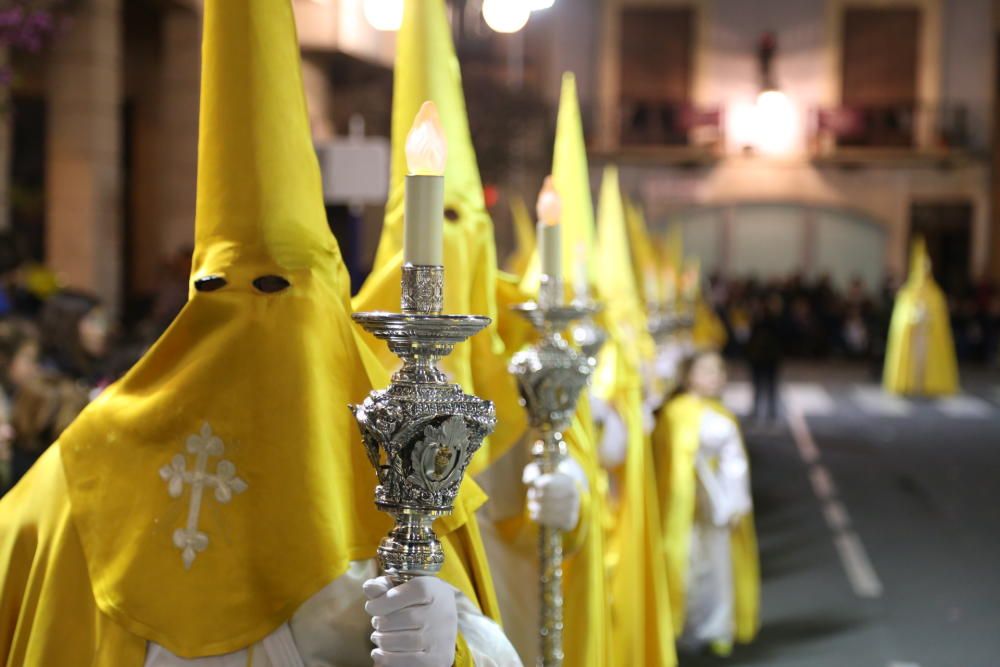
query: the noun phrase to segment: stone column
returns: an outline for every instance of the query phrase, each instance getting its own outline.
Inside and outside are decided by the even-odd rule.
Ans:
[[[201,14],[195,9],[175,7],[166,11],[163,28],[163,52],[161,125],[165,139],[162,146],[161,195],[162,209],[160,234],[162,259],[175,255],[178,250],[193,244],[195,217],[200,88]]]
[[[90,291],[100,296],[114,314],[120,306],[121,274],[122,158],[121,150],[122,118],[122,20],[120,0],[87,0],[76,13],[66,31],[58,36],[53,45],[48,74],[48,119],[46,203],[46,259],[66,286]]]

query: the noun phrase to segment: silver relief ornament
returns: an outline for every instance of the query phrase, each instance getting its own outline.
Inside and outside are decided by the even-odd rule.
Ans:
[[[543,282],[538,303],[521,304],[513,309],[533,324],[540,334],[539,342],[516,353],[510,363],[510,372],[517,378],[531,427],[535,434],[531,446],[531,455],[543,475],[554,473],[568,453],[562,434],[572,420],[581,394],[586,387],[595,365],[594,357],[573,348],[561,334],[573,321],[594,315],[594,308],[560,305],[561,284],[550,285]],[[557,667],[563,664],[564,654],[562,644],[563,619],[562,566],[563,557],[562,546],[563,532],[539,525],[540,602],[539,640],[540,646],[538,665],[545,667]]]
[[[450,382],[436,364],[456,346],[489,325],[489,317],[441,314],[443,289],[443,267],[417,267],[408,264],[402,268],[402,313],[370,312],[353,314],[354,320],[379,339],[386,341],[391,351],[404,361],[386,389],[372,391],[361,405],[352,406],[369,459],[377,471],[376,506],[392,516],[396,524],[378,547],[377,559],[382,571],[398,584],[417,576],[436,575],[444,564],[443,549],[431,525],[436,518],[450,514],[470,460],[497,424],[493,403],[464,393],[459,386]]]

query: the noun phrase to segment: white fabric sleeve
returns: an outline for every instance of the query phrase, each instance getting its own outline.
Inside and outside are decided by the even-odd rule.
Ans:
[[[749,465],[738,428],[730,419],[710,409],[705,411],[700,427],[700,448],[695,463],[699,481],[705,494],[712,523],[718,526],[726,525],[751,511],[752,507],[749,478]]]
[[[463,594],[456,590],[456,602],[458,614],[458,629],[469,650],[470,656],[477,667],[522,667],[522,663],[514,647],[499,626],[485,615]]]
[[[617,468],[625,462],[627,451],[628,434],[626,424],[615,409],[610,408],[605,415],[603,429],[598,447],[598,453],[600,462],[604,468],[609,469]]]

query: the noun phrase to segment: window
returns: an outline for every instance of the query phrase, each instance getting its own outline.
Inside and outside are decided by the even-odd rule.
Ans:
[[[844,111],[857,121],[851,124],[851,131],[842,133],[838,138],[838,144],[853,146],[914,146],[918,112],[919,47],[922,15],[918,8],[899,7],[895,8],[849,8],[845,10],[843,24],[841,95]]]
[[[691,93],[693,76],[694,12],[690,7],[648,8],[623,8],[621,18],[620,99],[621,145],[686,145],[688,141]]]

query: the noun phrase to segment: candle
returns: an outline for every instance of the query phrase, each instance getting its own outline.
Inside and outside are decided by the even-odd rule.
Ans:
[[[551,175],[545,179],[544,185],[539,196],[536,208],[539,220],[537,230],[538,250],[541,261],[542,275],[548,277],[548,282],[560,282],[562,277],[561,229],[560,222],[562,211],[561,199],[554,187]]]
[[[416,266],[443,266],[444,173],[447,154],[446,141],[435,104],[429,101],[421,106],[407,137],[405,149],[409,173],[405,181],[404,230],[404,262]]]

